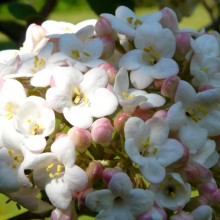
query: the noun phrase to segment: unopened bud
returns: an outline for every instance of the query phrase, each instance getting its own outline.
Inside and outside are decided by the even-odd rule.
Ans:
[[[116,173],[121,172],[123,171],[119,168],[105,168],[102,175],[103,182],[107,185],[108,185],[111,179]]]
[[[70,128],[67,134],[70,137],[74,144],[76,148],[79,152],[85,152],[90,145],[91,143],[91,136],[89,131],[85,129],[81,128],[74,127]]]
[[[86,170],[87,175],[88,175],[89,181],[92,185],[93,181],[95,181],[99,180],[102,176],[103,171],[103,167],[101,163],[97,161],[93,161],[89,163],[89,165]]]
[[[103,17],[100,17],[96,23],[95,27],[95,31],[97,35],[97,36],[101,37],[108,36],[114,36],[115,34],[111,26],[111,25],[108,20]]]
[[[99,118],[92,124],[91,133],[91,137],[94,142],[103,146],[107,146],[111,143],[112,137],[112,136],[114,129],[109,119],[107,118]]]
[[[109,77],[109,84],[113,84],[114,83],[117,72],[116,68],[111,64],[107,62],[104,62],[106,63],[100,65],[100,67],[107,71],[107,73]]]
[[[114,52],[115,48],[115,41],[109,36],[105,36],[100,38],[102,40],[104,47],[104,49],[101,57],[102,59],[106,59],[112,56]]]
[[[124,112],[123,112],[119,114],[115,117],[114,122],[114,126],[115,130],[119,133],[123,133],[124,131],[124,127],[125,123],[128,119],[130,117],[128,113]]]
[[[163,82],[163,83],[161,87],[161,94],[166,97],[168,97],[172,99],[174,98],[178,84],[179,84],[180,78],[177,76],[173,76],[166,78]]]

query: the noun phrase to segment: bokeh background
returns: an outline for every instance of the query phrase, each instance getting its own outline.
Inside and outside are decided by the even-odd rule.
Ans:
[[[45,20],[51,19],[53,20],[70,22],[75,24],[86,19],[97,18],[100,13],[110,13],[114,14],[115,8],[120,5],[126,5],[136,12],[137,15],[143,15],[152,12],[157,11],[166,6],[171,7],[177,11],[180,22],[180,28],[192,28],[196,30],[204,29],[208,31],[212,29],[215,29],[219,31],[219,8],[220,0],[179,0],[165,0],[161,1],[153,0],[110,0],[106,1],[100,0],[0,0],[0,50],[19,48],[21,46],[24,39],[26,29],[30,23],[37,23],[39,24]],[[24,208],[17,206],[15,202],[12,201],[8,202],[8,198],[4,195],[0,193],[0,220],[4,220],[9,219],[13,220],[22,219],[45,219],[42,218],[30,216]],[[185,12],[178,9],[178,4],[182,4],[183,2],[187,2],[191,3]],[[94,218],[85,216],[80,216],[79,220],[90,220]]]

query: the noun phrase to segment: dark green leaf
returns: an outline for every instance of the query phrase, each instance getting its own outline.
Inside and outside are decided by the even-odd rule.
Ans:
[[[37,12],[31,5],[23,3],[13,2],[8,5],[8,8],[10,12],[16,19],[27,20],[32,17],[38,16],[37,15],[38,13]]]

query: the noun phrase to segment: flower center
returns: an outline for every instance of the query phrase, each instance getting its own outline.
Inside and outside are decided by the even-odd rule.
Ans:
[[[56,166],[54,163],[50,163],[46,168],[46,172],[47,172],[50,178],[55,178],[59,177],[64,174],[65,168],[64,166],[60,164],[56,164]]]
[[[186,111],[186,115],[192,119],[195,123],[197,123],[202,120],[202,117],[208,114],[208,110],[204,107],[198,104],[193,108],[188,108]]]
[[[147,46],[149,47],[145,47],[143,50],[142,57],[143,60],[148,62],[153,65],[157,63],[159,59],[159,53],[156,51],[155,50],[153,47],[154,46]]]
[[[16,106],[11,104],[12,103],[8,103],[4,106],[6,107],[4,108],[6,112],[5,115],[5,117],[9,120],[13,118],[16,112],[17,108]]]
[[[129,95],[128,92],[123,92],[122,94],[124,99],[128,100],[132,100],[135,96],[134,94]]]
[[[130,26],[134,27],[135,29],[139,26],[142,25],[142,21],[140,19],[136,18],[136,19],[132,17],[129,17],[126,19]]]
[[[30,118],[27,118],[26,121],[28,125],[29,123],[29,133],[32,135],[39,135],[43,133],[44,129],[44,128],[43,124],[39,123],[38,123],[34,121]]]
[[[173,198],[175,198],[176,194],[176,192],[175,187],[174,187],[170,185],[170,186],[167,187],[165,191],[165,194],[170,197]]]
[[[82,103],[87,104],[89,102],[88,97],[84,95],[81,91],[78,86],[75,86],[73,90],[73,95],[72,100],[73,104],[77,105]]]
[[[32,73],[35,73],[44,67],[45,67],[46,63],[47,62],[43,59],[38,57],[39,56],[34,56],[33,68],[31,70]]]
[[[80,52],[79,50],[72,50],[71,55],[73,59],[80,60],[81,61],[86,60],[91,56],[88,52],[84,51]]]
[[[14,169],[18,167],[18,166],[23,160],[24,159],[22,154],[14,154],[16,153],[12,150],[8,150],[8,152],[9,156],[13,159],[12,168]]]
[[[141,142],[141,148],[142,146],[140,154],[143,156],[156,155],[158,152],[158,148],[156,147],[151,146],[150,143],[150,136],[149,136],[146,138],[147,139]]]

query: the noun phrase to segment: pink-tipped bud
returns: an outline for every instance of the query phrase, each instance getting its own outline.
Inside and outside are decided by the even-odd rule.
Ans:
[[[109,36],[114,36],[115,34],[115,33],[112,28],[111,25],[108,20],[103,17],[100,17],[96,23],[95,28],[95,30],[96,34],[100,37]]]
[[[130,117],[128,113],[124,112],[123,112],[119,114],[115,117],[113,124],[114,122],[114,127],[117,132],[123,134],[124,130],[124,127],[125,123],[129,118]]]
[[[117,72],[116,68],[111,64],[107,62],[104,62],[106,63],[100,65],[100,67],[101,67],[105,70],[106,70],[109,77],[109,84],[113,84],[114,83]]]
[[[79,152],[85,152],[90,145],[91,143],[91,136],[89,131],[85,129],[81,128],[73,127],[71,128],[70,128],[67,134],[72,140],[76,148]]]
[[[103,168],[104,169],[101,163],[97,161],[93,161],[89,163],[89,165],[86,170],[87,176],[88,174],[89,181],[91,184],[95,181],[99,180],[102,176],[103,172]]]
[[[172,99],[174,98],[178,84],[179,84],[180,78],[177,76],[173,76],[166,78],[163,82],[163,83],[161,87],[161,94],[166,97],[168,97]]]
[[[90,193],[94,191],[93,188],[88,188],[82,191],[78,194],[78,209],[82,212],[86,213],[87,210],[88,212],[88,207],[87,209],[85,202],[86,196]]]
[[[155,79],[153,82],[153,83],[155,87],[155,88],[160,89],[162,85],[164,80],[162,79]]]
[[[189,51],[191,48],[190,41],[190,37],[188,33],[180,32],[182,33],[177,33],[176,36],[176,47],[175,58],[180,61],[184,60],[186,56],[186,55]]]
[[[188,163],[184,168],[182,173],[187,182],[194,184],[198,184],[206,182],[210,182],[212,178],[212,174],[210,170],[205,167],[194,161],[195,162],[191,162],[191,164]]]
[[[152,207],[154,208],[144,213],[137,218],[137,220],[152,220],[154,215],[156,214],[154,213],[158,213],[155,215],[157,216],[162,220],[167,220],[167,215],[164,209],[157,207]]]
[[[121,172],[123,171],[119,168],[105,168],[102,175],[103,182],[107,185],[108,185],[111,179],[116,173]]]
[[[175,33],[176,31],[177,33],[178,27],[178,20],[175,12],[171,9],[166,7],[161,10],[162,14],[162,19],[160,20],[160,24],[161,23],[163,27],[168,28]]]
[[[55,137],[56,140],[60,138],[65,137],[67,135],[65,133],[59,132],[61,133],[57,133]]]
[[[94,142],[103,146],[109,146],[110,142],[111,144],[112,136],[114,129],[109,119],[107,118],[99,118],[92,124],[91,133],[91,137]]]
[[[214,89],[215,87],[211,85],[202,85],[204,86],[200,86],[198,89],[199,92],[205,91],[210,89]]]
[[[214,182],[210,182],[208,183],[204,183],[199,185],[198,189],[199,193],[203,196],[208,200],[210,205],[212,205],[217,204],[220,200],[220,190],[218,188],[217,184],[213,183]]]
[[[159,110],[155,112],[153,116],[154,117],[161,118],[162,119],[166,119],[167,115],[167,111],[165,110]]]
[[[104,47],[103,52],[101,57],[102,59],[106,59],[112,56],[114,52],[115,48],[115,42],[113,38],[109,36],[105,36],[100,38],[102,40]]]

